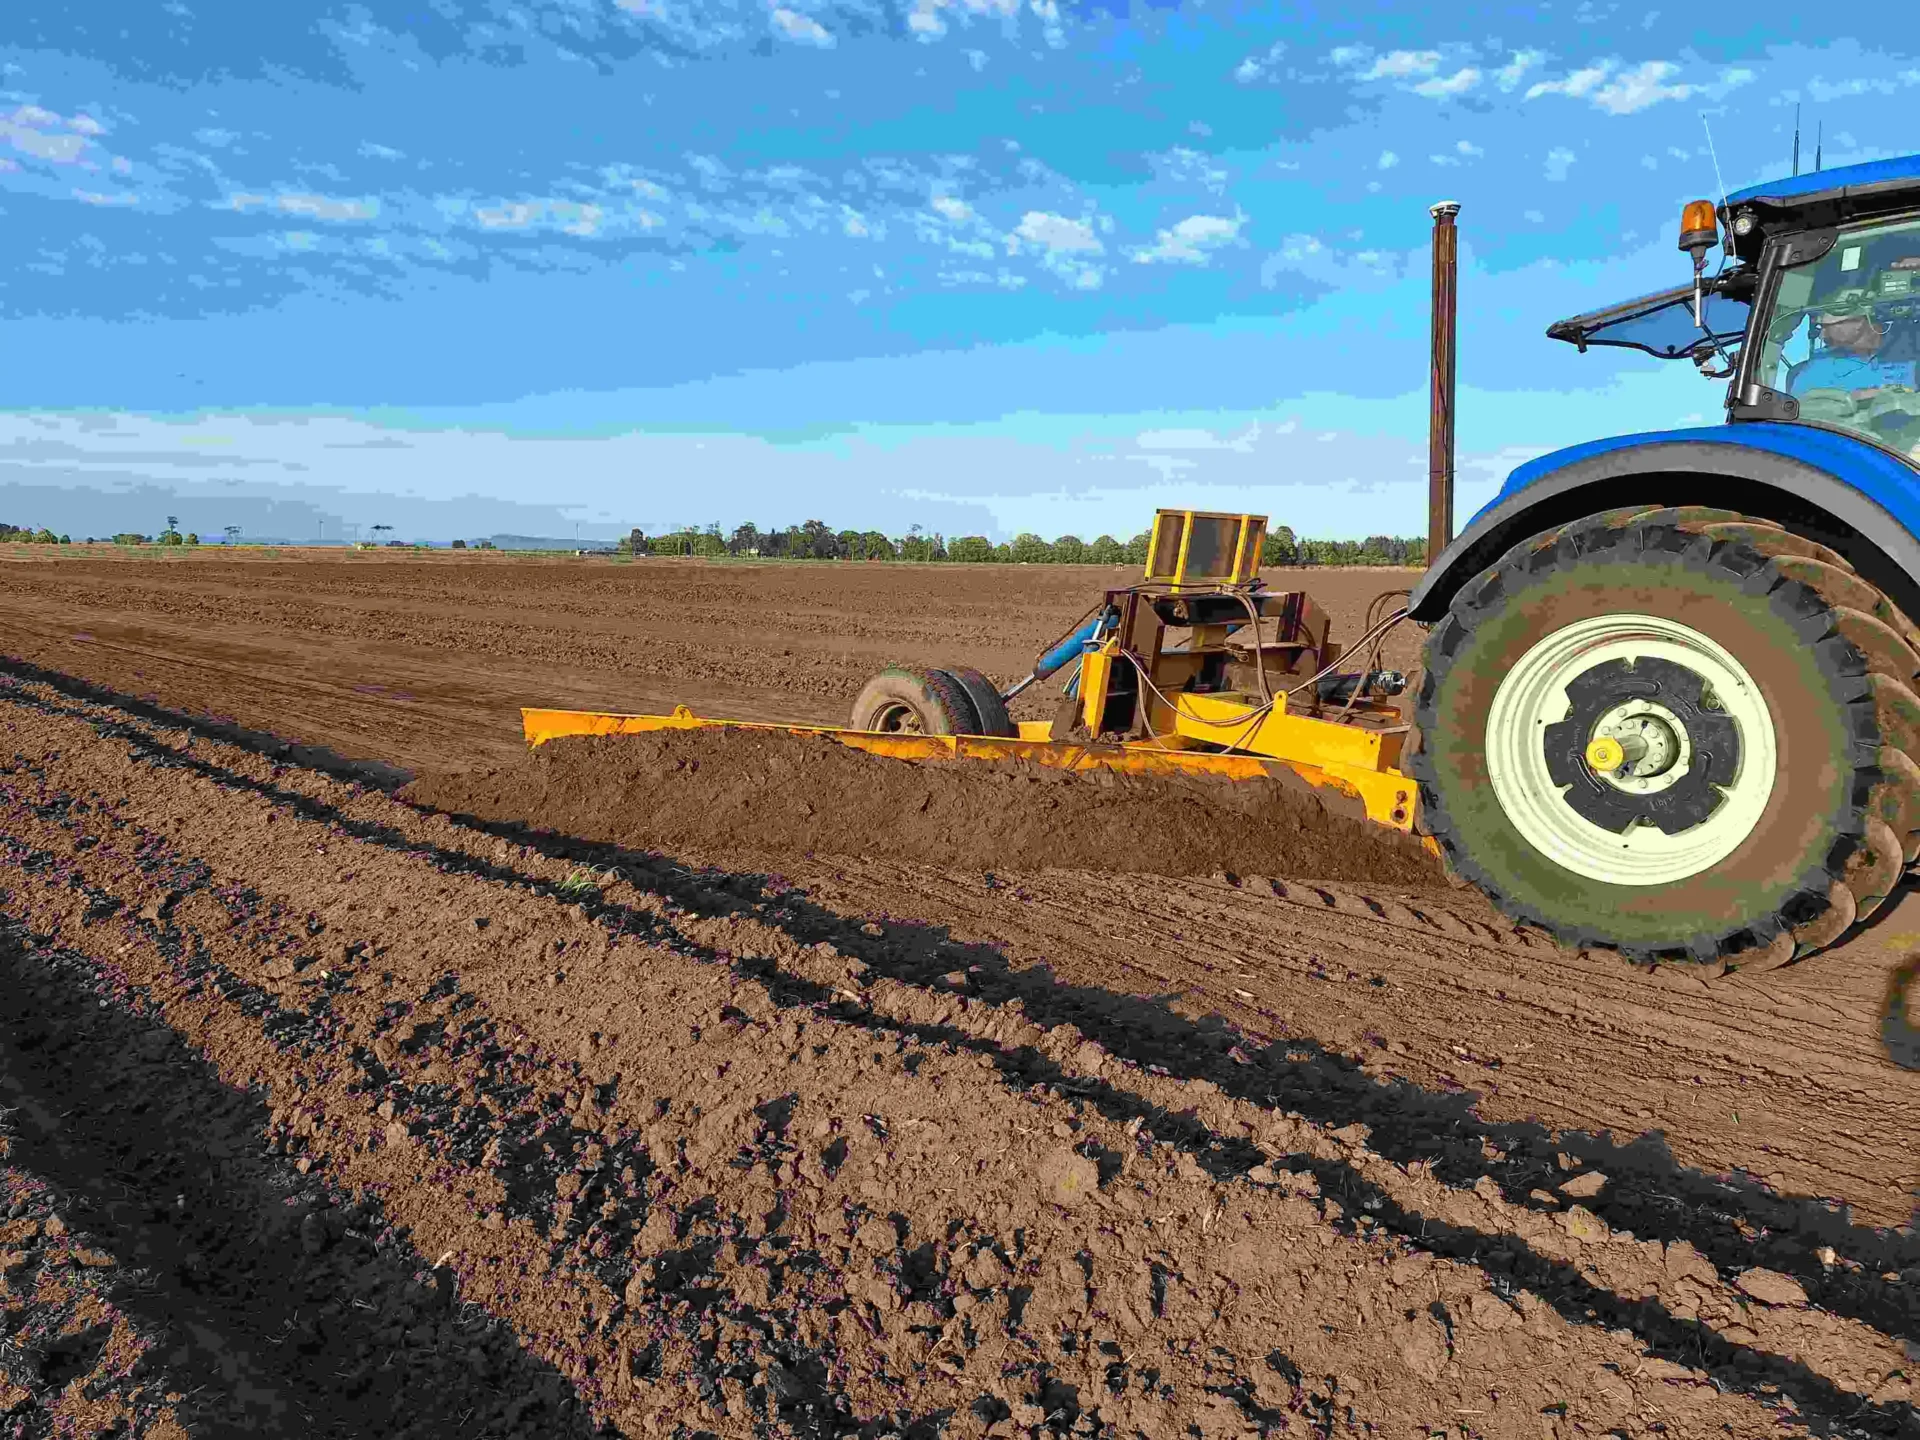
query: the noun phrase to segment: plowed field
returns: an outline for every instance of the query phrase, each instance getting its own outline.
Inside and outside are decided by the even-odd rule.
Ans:
[[[1906,894],[1840,950],[1770,974],[1646,974],[1516,929],[1376,836],[1276,796],[1295,848],[1173,797],[1180,844],[1121,862],[992,819],[994,808],[1052,807],[1064,835],[1138,829],[1139,792],[1019,791],[1019,780],[924,771],[928,807],[881,836],[855,822],[895,782],[824,769],[806,745],[755,752],[756,776],[789,776],[764,828],[714,755],[659,748],[626,766],[595,817],[590,748],[523,763],[510,717],[520,702],[715,709],[834,721],[868,670],[919,654],[1010,675],[1078,613],[1103,573],[378,561],[45,562],[0,570],[0,1140],[0,1434],[1461,1436],[1914,1434],[1920,1071],[1898,991],[1920,941],[1920,900]],[[1334,606],[1351,620],[1394,576],[1364,575]],[[648,767],[675,807],[742,816],[736,825],[645,806]],[[974,828],[946,853],[923,837],[928,817]]]

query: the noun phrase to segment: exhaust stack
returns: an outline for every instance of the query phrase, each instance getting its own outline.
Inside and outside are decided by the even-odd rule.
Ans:
[[[1454,218],[1462,207],[1456,201],[1442,201],[1429,208],[1434,221],[1431,329],[1431,389],[1430,422],[1428,566],[1432,566],[1453,537],[1453,497],[1455,473],[1455,359],[1457,320],[1457,231]]]

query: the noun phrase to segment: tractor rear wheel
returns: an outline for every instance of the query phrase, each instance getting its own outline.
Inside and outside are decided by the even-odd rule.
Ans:
[[[980,734],[980,720],[963,686],[944,670],[914,666],[892,666],[871,679],[863,689],[852,708],[851,727],[857,730],[897,734],[953,735]]]
[[[1422,828],[1436,840],[1450,873],[1484,891],[1505,913],[1547,929],[1567,944],[1612,947],[1631,957],[1770,967],[1821,949],[1883,902],[1920,844],[1920,771],[1881,718],[1910,712],[1919,662],[1903,615],[1835,554],[1758,520],[1695,508],[1607,513],[1528,540],[1463,588],[1430,636],[1407,762],[1420,787]]]

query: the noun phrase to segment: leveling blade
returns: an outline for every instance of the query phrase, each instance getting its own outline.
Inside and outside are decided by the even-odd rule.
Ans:
[[[1395,769],[1364,770],[1336,759],[1317,765],[1304,759],[1173,747],[1152,743],[1122,744],[1052,740],[1050,722],[1024,722],[1017,736],[888,733],[831,727],[699,717],[684,705],[665,715],[635,715],[558,709],[522,708],[523,731],[531,748],[563,737],[631,735],[662,731],[729,729],[817,736],[873,754],[904,760],[1022,761],[1075,772],[1103,770],[1126,774],[1201,777],[1240,781],[1294,777],[1360,805],[1368,817],[1402,832],[1411,831],[1411,782]],[[1350,744],[1346,727],[1289,716],[1296,725],[1322,725]]]

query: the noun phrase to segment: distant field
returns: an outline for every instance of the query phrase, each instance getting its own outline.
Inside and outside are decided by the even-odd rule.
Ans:
[[[518,710],[523,704],[652,712],[684,702],[704,714],[839,724],[866,678],[891,662],[969,663],[1004,682],[1026,673],[1034,656],[1078,617],[1104,587],[1132,580],[1135,567],[613,559],[478,551],[197,548],[0,546],[0,652],[189,712],[217,717],[352,756],[410,766],[504,759],[521,749]],[[1316,568],[1270,572],[1275,588],[1307,588],[1335,618],[1337,635],[1355,636],[1374,596],[1415,583],[1415,570]],[[1409,624],[1395,634],[1384,663],[1412,669],[1420,633]],[[1023,715],[1046,714],[1052,700],[1044,692],[1023,698]]]

